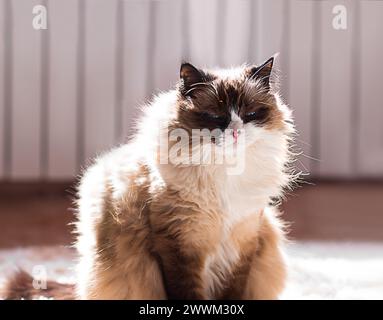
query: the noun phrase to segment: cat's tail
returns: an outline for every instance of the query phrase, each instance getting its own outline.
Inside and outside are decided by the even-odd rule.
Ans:
[[[75,299],[75,289],[74,285],[68,284],[63,284],[53,281],[47,281],[46,284],[43,288],[36,288],[33,277],[28,273],[22,270],[19,270],[7,281],[3,290],[2,295],[4,299],[9,300],[18,300],[23,299],[27,300],[38,299],[48,299],[67,300],[71,300]]]

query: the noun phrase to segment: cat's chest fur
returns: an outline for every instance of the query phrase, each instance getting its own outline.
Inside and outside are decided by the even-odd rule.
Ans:
[[[230,287],[230,281],[234,281],[233,275],[243,262],[243,257],[255,249],[257,233],[260,226],[260,219],[263,209],[267,203],[267,197],[261,195],[256,197],[245,189],[238,189],[238,184],[241,181],[231,181],[232,183],[221,187],[219,194],[221,198],[220,216],[221,220],[219,236],[213,250],[206,255],[204,266],[204,272],[205,288],[207,295],[211,298],[218,298],[219,294],[229,285]]]
[[[257,249],[258,232],[260,227],[262,212],[268,203],[270,194],[262,174],[253,170],[247,170],[241,175],[230,177],[224,174],[218,173],[186,169],[180,170],[175,175],[174,171],[164,172],[168,178],[171,174],[171,182],[179,192],[174,193],[175,197],[176,208],[170,217],[170,226],[165,230],[176,230],[175,234],[181,239],[180,248],[189,252],[193,252],[193,259],[198,262],[194,272],[198,270],[197,278],[207,298],[216,299],[223,297],[233,284],[238,283],[236,279],[239,270],[247,269],[245,265],[248,256],[255,253]],[[161,215],[162,210],[160,205],[157,211]],[[167,196],[157,198],[162,202]],[[184,277],[190,277],[187,271]]]

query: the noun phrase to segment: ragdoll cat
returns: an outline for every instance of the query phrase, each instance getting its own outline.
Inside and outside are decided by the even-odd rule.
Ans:
[[[291,177],[288,170],[290,137],[293,130],[290,111],[282,102],[270,81],[274,57],[259,66],[244,66],[237,69],[209,71],[200,70],[187,63],[182,64],[179,83],[175,89],[159,95],[146,107],[135,136],[130,143],[117,148],[98,159],[85,173],[79,187],[78,240],[77,245],[80,255],[77,290],[78,297],[84,299],[276,299],[284,286],[286,269],[281,248],[283,240],[282,226],[269,204],[273,198],[281,196],[282,189],[289,184]],[[201,164],[184,161],[171,161],[178,156],[168,150],[179,141],[170,142],[170,132],[177,129],[190,133],[194,129],[221,129],[222,135],[216,135],[201,148],[202,158],[211,157],[211,163]],[[214,163],[217,154],[224,153],[222,141],[236,145],[241,134],[244,138],[243,166],[240,172],[229,174],[227,162]],[[191,157],[194,146],[179,159]],[[192,146],[192,133],[185,145]],[[215,148],[204,148],[209,144]]]
[[[282,225],[275,210],[270,204],[272,200],[281,196],[284,188],[290,184],[293,178],[288,166],[290,159],[289,145],[294,131],[290,111],[280,99],[270,79],[274,58],[259,66],[243,66],[236,69],[220,70],[200,70],[187,63],[181,65],[179,84],[174,89],[159,95],[145,108],[132,140],[97,159],[84,174],[79,187],[77,232],[78,236],[76,246],[80,255],[75,296],[80,299],[276,299],[285,285],[286,270],[282,248],[284,238]],[[171,135],[175,132],[181,134],[179,139]],[[204,133],[196,138],[195,132]]]

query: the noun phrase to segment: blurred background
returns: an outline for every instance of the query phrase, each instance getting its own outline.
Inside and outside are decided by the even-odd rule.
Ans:
[[[172,87],[178,79],[180,62],[186,60],[200,67],[227,67],[245,63],[259,64],[278,52],[277,65],[283,99],[293,108],[298,134],[297,146],[303,153],[296,164],[299,169],[310,173],[300,188],[288,194],[283,204],[284,218],[291,223],[290,237],[298,242],[325,241],[341,245],[345,242],[374,243],[379,246],[368,257],[379,255],[382,259],[383,223],[383,107],[382,103],[383,45],[383,1],[352,0],[346,1],[286,0],[7,0],[0,0],[0,248],[7,250],[18,247],[48,245],[67,245],[73,240],[70,223],[73,219],[73,195],[76,178],[91,158],[128,139],[140,105],[146,103],[154,94]],[[41,23],[41,10],[33,11],[38,4],[46,8],[47,28],[35,30],[34,17]],[[325,253],[330,251],[303,245],[302,250]],[[345,252],[342,246],[334,255]]]

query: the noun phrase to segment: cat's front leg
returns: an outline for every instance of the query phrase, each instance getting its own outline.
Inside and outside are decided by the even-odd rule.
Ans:
[[[241,298],[246,299],[266,300],[277,299],[282,291],[285,285],[287,271],[282,248],[284,238],[281,224],[276,216],[271,212],[268,214],[264,214],[261,228],[259,236],[258,247],[252,259],[245,289]]]
[[[190,300],[207,299],[203,284],[202,273],[203,275],[203,260],[200,253],[195,252],[193,248],[189,248],[179,244],[177,240],[165,237],[157,238],[157,242],[156,246],[162,268],[163,276],[167,295],[169,299],[185,299]]]
[[[206,276],[206,258],[216,249],[216,245],[220,239],[222,226],[219,215],[214,212],[206,212],[194,207],[193,203],[190,203],[183,200],[175,199],[173,194],[163,194],[159,201],[153,201],[151,208],[150,224],[151,224],[153,248],[159,257],[166,292],[169,299],[209,299],[210,297],[207,289]],[[170,208],[167,203],[174,203]]]
[[[173,206],[170,210],[162,205],[152,205],[151,223],[153,234],[153,243],[155,251],[157,252],[162,270],[167,295],[169,299],[209,299],[208,291],[206,287],[206,272],[205,268],[206,258],[215,248],[220,236],[221,225],[218,217],[208,213],[196,210],[184,205]]]

